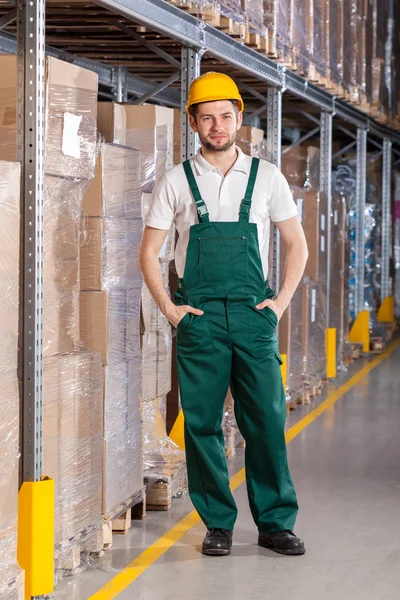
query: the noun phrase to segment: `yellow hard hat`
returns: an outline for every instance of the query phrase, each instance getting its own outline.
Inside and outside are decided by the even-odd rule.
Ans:
[[[186,106],[186,110],[189,111],[190,106],[199,103],[222,100],[238,100],[239,111],[243,112],[244,108],[244,104],[236,84],[232,78],[225,74],[210,71],[202,75],[194,80],[190,87]]]

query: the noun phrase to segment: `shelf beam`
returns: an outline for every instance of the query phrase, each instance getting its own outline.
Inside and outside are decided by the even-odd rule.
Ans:
[[[364,280],[365,258],[364,227],[364,215],[366,199],[366,174],[367,152],[367,131],[360,128],[357,131],[357,152],[356,175],[356,246],[355,269],[355,311],[356,315],[364,310]]]
[[[23,370],[22,413],[21,477],[23,482],[39,482],[42,475],[42,359],[43,337],[43,212],[44,190],[44,144],[45,124],[44,120],[45,82],[45,0],[33,2],[21,0],[18,5],[18,58],[17,137],[18,158],[22,167],[22,190],[23,248],[22,252],[23,266],[23,308],[22,331]]]
[[[391,294],[389,283],[390,252],[391,222],[391,176],[392,154],[392,142],[388,139],[384,139],[383,144],[382,184],[382,239],[381,244],[382,248],[381,269],[381,302]]]
[[[195,50],[187,46],[182,46],[181,55],[181,63],[182,67],[181,78],[181,160],[184,161],[193,157],[197,152],[199,145],[198,135],[194,133],[190,126],[189,119],[186,110],[186,104],[191,83],[200,75],[200,67],[201,55]]]

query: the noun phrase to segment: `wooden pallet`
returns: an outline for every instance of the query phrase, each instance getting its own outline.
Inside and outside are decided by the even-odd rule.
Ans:
[[[185,459],[169,464],[163,465],[160,469],[156,469],[152,472],[145,472],[144,479],[146,486],[146,498],[147,496],[146,509],[149,511],[166,511],[170,509],[172,505],[172,498],[181,496],[187,489],[187,472]]]
[[[111,511],[103,515],[104,520],[103,527],[103,549],[106,550],[112,547],[112,534],[126,534],[131,527],[132,520],[143,520],[146,515],[146,488],[142,487],[128,498],[126,501],[121,503]]]
[[[203,5],[197,3],[191,0],[167,0],[172,4],[173,4],[181,9],[186,11],[190,14],[198,18],[203,20],[210,25],[217,28],[220,26],[220,13],[216,9],[215,5],[206,3]]]
[[[65,542],[62,542],[55,547],[55,569],[62,571],[75,571],[81,564],[83,554],[94,554],[98,556],[103,552],[104,546],[104,536],[102,526],[99,522],[98,528],[94,528],[88,531],[84,531],[80,532]]]

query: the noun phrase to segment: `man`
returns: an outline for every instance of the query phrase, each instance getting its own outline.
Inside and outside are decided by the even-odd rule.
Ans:
[[[295,491],[288,469],[284,429],[286,417],[286,407],[275,328],[299,284],[307,259],[307,245],[288,184],[278,169],[270,163],[247,157],[234,143],[242,122],[244,105],[235,82],[227,75],[209,72],[196,79],[190,89],[187,107],[192,129],[199,134],[201,149],[195,158],[171,169],[157,183],[146,219],[139,260],[145,282],[163,314],[177,330],[177,359],[181,400],[185,419],[185,438],[190,497],[208,530],[201,549],[205,555],[225,555],[230,553],[237,508],[230,490],[221,424],[225,399],[229,385],[234,399],[236,420],[246,442],[245,461],[249,503],[259,534],[258,543],[281,554],[294,555],[305,554],[304,543],[292,532],[298,509]],[[287,267],[282,287],[276,299],[267,281],[270,220],[276,222],[287,249]],[[174,305],[165,289],[158,260],[158,255],[168,231],[174,222],[179,235],[175,255],[175,262],[179,280]]]

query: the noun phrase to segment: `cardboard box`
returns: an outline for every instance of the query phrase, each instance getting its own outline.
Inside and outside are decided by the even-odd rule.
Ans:
[[[309,191],[319,191],[319,148],[311,145],[305,146],[296,146],[282,155],[281,170],[291,187],[296,187],[305,188]],[[284,146],[282,152],[287,148]]]
[[[118,362],[134,360],[140,353],[139,326],[139,315],[141,286],[127,290],[114,290],[109,292],[99,291],[82,291],[80,295],[81,327],[81,335],[85,348],[93,352],[97,352],[102,355],[103,365],[108,365],[112,359]]]
[[[111,102],[98,102],[98,109],[97,124],[98,130],[102,135],[105,142],[110,143],[118,144],[126,146],[126,111],[123,105]]]
[[[103,455],[103,466],[102,511],[104,515],[112,511],[119,505],[127,500],[143,486],[143,438],[141,408],[141,359],[139,355],[135,360],[127,362],[113,362],[103,368],[104,384],[103,408],[104,412]]]
[[[96,123],[97,119],[97,107],[98,77],[96,73],[51,57],[46,57],[45,108],[46,131],[45,146],[45,173],[53,176],[86,179],[90,179],[93,173],[96,153],[97,135]],[[0,71],[2,75],[0,83],[0,160],[16,160],[16,102],[17,76],[16,55],[2,55],[0,59]]]
[[[142,191],[146,193],[151,193],[154,187],[155,181],[168,169],[173,166],[173,143],[174,109],[153,105],[124,105],[126,121],[126,146],[139,150],[142,154],[142,173],[141,177]],[[106,108],[106,117],[99,122],[99,130],[106,137],[106,141],[114,143],[121,138],[119,131],[123,120],[118,112],[114,109]]]
[[[82,290],[97,290],[128,289],[133,286],[140,285],[142,280],[138,265],[138,255],[140,242],[142,234],[142,220],[91,217],[84,220],[85,241],[81,247],[81,260],[80,285]]]
[[[255,127],[249,126],[242,126],[238,132],[236,141],[236,145],[241,148],[244,153],[251,156],[258,156],[262,150],[262,146],[264,139],[264,131]]]
[[[45,176],[44,213],[44,258],[43,277],[44,293],[43,352],[45,357],[51,356],[58,353],[72,352],[80,343],[79,322],[79,250],[80,239],[82,183],[72,180],[49,176]]]
[[[84,215],[90,217],[104,217],[141,219],[141,157],[138,151],[110,144],[103,144],[97,159],[95,176],[83,196],[82,210]],[[105,106],[119,107],[119,104],[99,103]]]

